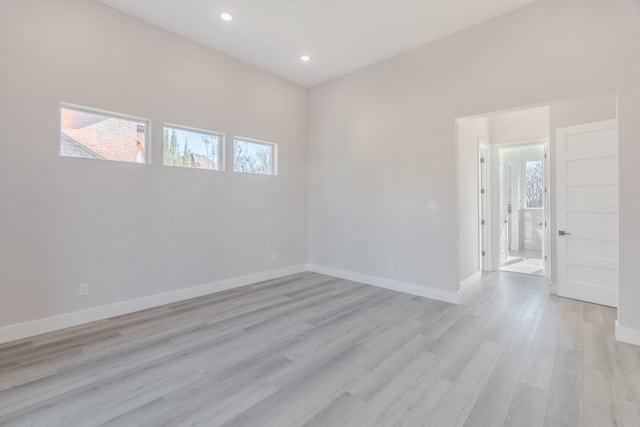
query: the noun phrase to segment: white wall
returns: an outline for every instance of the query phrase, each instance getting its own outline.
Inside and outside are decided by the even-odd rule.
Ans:
[[[640,289],[635,268],[640,238],[640,197],[636,191],[640,153],[640,56],[640,14],[631,0],[545,0],[313,89],[310,93],[290,83],[87,0],[16,0],[0,2],[0,140],[4,152],[0,174],[0,326],[168,291],[305,261],[455,292],[462,274],[458,257],[458,200],[454,119],[462,117],[602,93],[617,92],[620,127],[620,323],[640,330]],[[57,158],[57,107],[60,100],[151,118],[154,136],[151,167]],[[161,125],[164,120],[228,133],[271,140],[280,143],[280,177],[272,178],[161,167]],[[91,297],[76,298],[78,282],[92,283]],[[271,252],[280,252],[280,263],[272,264]],[[438,201],[438,211],[428,210],[428,201]],[[395,270],[388,269],[387,260],[395,259]]]
[[[636,220],[640,215],[640,196],[635,188],[640,177],[637,161],[640,156],[640,58],[637,53],[640,42],[640,15],[630,0],[542,0],[532,5],[318,87],[310,91],[310,135],[309,198],[310,262],[373,275],[382,275],[426,286],[454,291],[458,289],[457,192],[454,119],[531,105],[541,105],[563,99],[619,91],[621,199],[620,284],[621,301],[620,322],[626,326],[640,328],[640,287],[635,266],[640,255],[640,227]],[[428,200],[438,200],[440,209],[435,213],[426,209]],[[384,259],[395,256],[396,270],[386,270]]]
[[[307,91],[272,75],[148,25],[90,0],[14,0],[0,4],[0,142],[3,152],[0,169],[0,326],[8,325],[302,263],[307,261],[307,196],[306,139]],[[63,101],[149,118],[153,121],[152,166],[58,157],[58,102]],[[227,133],[228,148],[234,134],[279,143],[279,177],[270,177],[162,167],[162,125],[164,121]],[[78,299],[78,283],[90,282],[92,295]],[[279,263],[272,262],[272,252],[279,252]],[[231,165],[231,151],[227,150],[227,165]]]
[[[551,139],[555,142],[555,132],[558,128],[583,124],[613,119],[617,118],[617,95],[615,93],[556,103],[550,107],[550,128],[552,128]]]
[[[470,277],[482,269],[479,263],[479,169],[479,138],[488,144],[492,137],[490,133],[490,122],[488,117],[472,119],[463,119],[458,121],[457,149],[458,209],[458,254],[458,274],[461,282]]]
[[[518,142],[535,139],[549,138],[550,127],[549,126],[549,116],[550,112],[548,106],[540,107],[499,114],[494,114],[490,116],[490,125],[492,137],[491,144],[497,144]]]

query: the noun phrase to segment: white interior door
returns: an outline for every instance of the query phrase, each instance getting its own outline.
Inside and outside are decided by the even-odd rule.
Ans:
[[[558,129],[556,133],[556,157],[557,177],[556,181],[558,234],[557,241],[558,295],[613,307],[618,306],[618,143],[617,120],[611,120]]]

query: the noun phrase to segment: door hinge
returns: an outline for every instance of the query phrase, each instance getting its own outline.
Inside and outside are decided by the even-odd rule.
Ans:
[[[486,256],[486,251],[482,251],[482,256]]]
[[[546,254],[544,260],[547,261],[548,260],[548,256],[547,258]]]
[[[483,157],[480,158],[480,163],[485,163],[485,158]]]
[[[485,225],[485,220],[481,220],[481,225]]]
[[[544,159],[547,159],[547,155],[546,152],[544,155]]]
[[[483,194],[485,194],[485,189],[481,189],[480,193]]]

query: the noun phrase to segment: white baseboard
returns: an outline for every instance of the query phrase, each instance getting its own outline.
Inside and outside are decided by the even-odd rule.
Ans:
[[[459,285],[459,290],[457,293],[457,298],[456,302],[459,304],[469,304],[476,300],[481,294],[483,289],[482,272],[478,271],[462,281]]]
[[[309,271],[366,284],[382,288],[442,301],[452,303],[458,303],[456,292],[449,291],[433,288],[427,286],[404,282],[394,280],[330,267],[310,264]]]
[[[616,338],[618,341],[640,346],[640,329],[632,328],[620,325],[618,321],[616,320],[615,328],[616,332]]]
[[[466,290],[478,282],[482,277],[482,272],[478,271],[460,282],[459,287],[460,291],[464,291]]]
[[[113,317],[177,302],[210,294],[240,287],[293,274],[304,272],[308,270],[307,265],[303,264],[219,281],[169,292],[93,308],[8,326],[0,328],[0,343],[4,343],[38,335]]]

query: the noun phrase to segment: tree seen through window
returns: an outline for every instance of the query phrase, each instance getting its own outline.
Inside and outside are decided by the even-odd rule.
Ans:
[[[543,208],[543,182],[544,174],[542,161],[527,161],[525,170],[526,172],[526,208]]]

